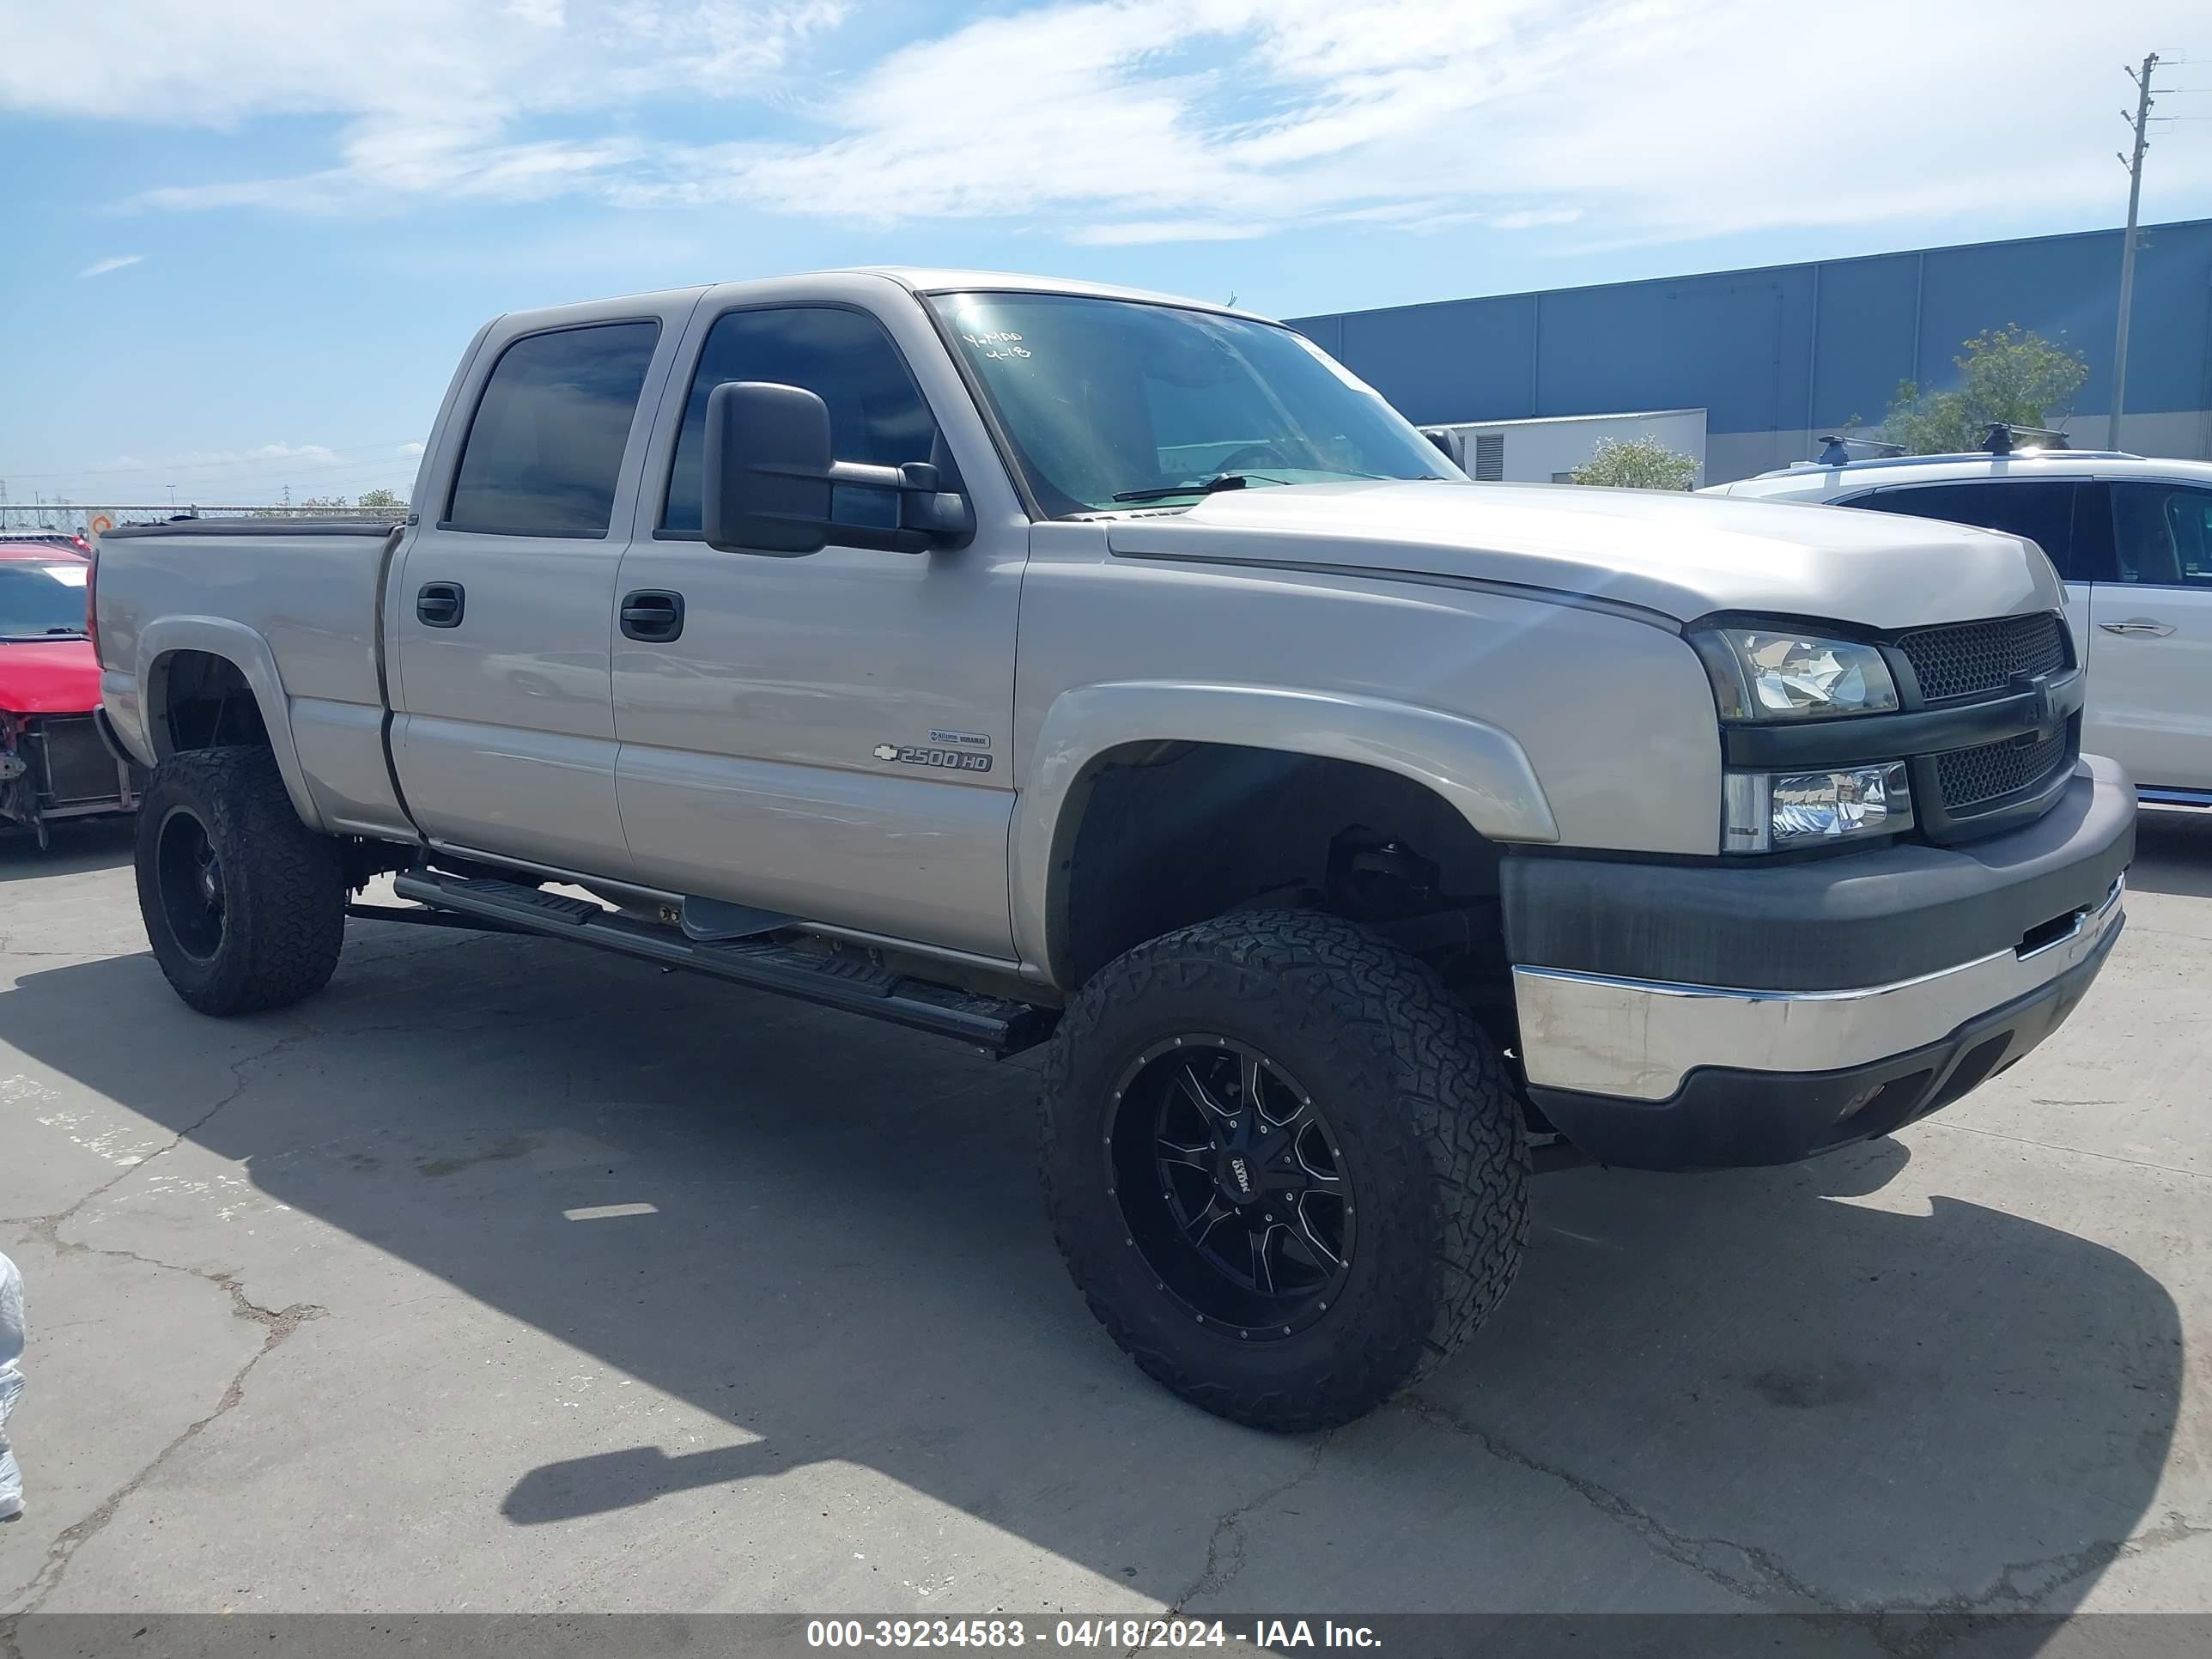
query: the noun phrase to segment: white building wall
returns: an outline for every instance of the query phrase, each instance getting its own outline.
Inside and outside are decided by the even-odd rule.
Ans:
[[[1503,481],[1525,483],[1565,482],[1565,475],[1592,459],[1600,440],[1633,441],[1650,438],[1698,461],[1695,485],[1705,484],[1707,442],[1706,412],[1702,408],[1424,427],[1424,431],[1451,433],[1464,471],[1477,477],[1480,438],[1493,435],[1503,441]]]

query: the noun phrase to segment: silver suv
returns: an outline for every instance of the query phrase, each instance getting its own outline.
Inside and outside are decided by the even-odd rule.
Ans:
[[[2081,747],[2118,759],[2135,779],[2144,800],[2212,805],[2212,464],[2098,451],[2011,447],[2009,433],[1998,432],[1983,453],[1814,461],[1706,491],[1747,499],[1803,501],[1947,520],[2013,533],[2033,540],[2051,560],[2066,586],[2068,617],[2089,674]]]

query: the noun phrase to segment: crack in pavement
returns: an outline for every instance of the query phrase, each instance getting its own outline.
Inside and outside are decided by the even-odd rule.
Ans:
[[[227,1063],[231,1085],[204,1110],[140,1160],[124,1167],[56,1213],[9,1220],[58,1256],[88,1254],[108,1256],[202,1279],[226,1291],[234,1316],[261,1326],[264,1340],[233,1376],[213,1408],[185,1427],[131,1479],[55,1539],[36,1573],[0,1600],[0,1605],[17,1604],[15,1611],[0,1616],[0,1655],[12,1659],[21,1652],[15,1632],[21,1619],[35,1612],[59,1584],[76,1552],[106,1528],[121,1505],[143,1487],[174,1453],[240,1403],[248,1376],[303,1323],[328,1316],[326,1308],[302,1302],[276,1310],[253,1303],[235,1275],[161,1260],[126,1248],[93,1244],[64,1237],[62,1231],[95,1200],[185,1143],[253,1087],[258,1070],[303,1043],[387,1031],[420,1032],[421,1022],[389,1027],[306,1024]],[[525,1024],[552,1024],[568,1016],[544,1016]]]
[[[21,1618],[34,1611],[58,1584],[76,1550],[106,1527],[120,1504],[139,1489],[171,1455],[240,1403],[249,1373],[302,1323],[325,1316],[326,1309],[304,1303],[274,1310],[251,1301],[235,1275],[166,1261],[127,1249],[89,1244],[63,1238],[60,1231],[91,1202],[173,1150],[236,1101],[252,1085],[249,1070],[319,1035],[307,1030],[283,1036],[266,1047],[227,1063],[233,1085],[220,1098],[154,1152],[88,1191],[59,1212],[15,1222],[58,1257],[85,1254],[111,1256],[202,1279],[226,1291],[234,1316],[263,1327],[264,1340],[233,1376],[213,1409],[180,1431],[149,1463],[86,1516],[58,1534],[36,1574],[5,1598],[23,1603],[15,1612],[0,1616],[0,1654],[19,1654],[15,1629]]]
[[[2067,1156],[2073,1156],[2179,1176],[2193,1180],[2212,1180],[2212,1171],[2190,1169],[2014,1134],[1962,1123],[1947,1123],[1931,1118],[1915,1127],[1975,1135]],[[2100,1102],[2073,1103],[2038,1101],[2037,1104],[2079,1104],[2093,1106],[2107,1103]]]
[[[21,1603],[15,1612],[0,1616],[0,1640],[9,1651],[20,1651],[15,1632],[21,1620],[33,1614],[58,1586],[76,1552],[106,1528],[123,1504],[141,1489],[173,1454],[241,1402],[247,1378],[255,1368],[306,1322],[325,1316],[327,1310],[314,1304],[295,1304],[276,1311],[252,1304],[233,1274],[206,1273],[133,1255],[132,1259],[206,1279],[223,1288],[230,1297],[233,1316],[263,1327],[263,1342],[234,1374],[214,1408],[175,1435],[138,1473],[107,1497],[93,1512],[62,1532],[50,1547],[38,1572],[8,1597]]]
[[[1223,1514],[1213,1525],[1207,1538],[1206,1564],[1197,1578],[1169,1602],[1164,1616],[1177,1617],[1194,1597],[1218,1593],[1239,1574],[1247,1563],[1241,1522],[1256,1510],[1277,1501],[1317,1474],[1327,1450],[1339,1431],[1330,1430],[1317,1437],[1304,1466],[1293,1474],[1261,1491]],[[1232,1547],[1225,1561],[1222,1553],[1224,1541]]]
[[[1929,1659],[2000,1617],[2036,1612],[2047,1596],[2120,1560],[2146,1555],[2197,1536],[2212,1535],[2212,1528],[2170,1510],[2158,1525],[2122,1540],[2097,1542],[2076,1550],[2003,1565],[1989,1588],[1902,1610],[1848,1604],[1799,1577],[1765,1548],[1719,1537],[1693,1537],[1678,1532],[1606,1487],[1522,1452],[1433,1401],[1407,1395],[1395,1405],[1432,1429],[1473,1441],[1491,1456],[1562,1483],[1605,1516],[1627,1528],[1661,1553],[1742,1600],[1766,1602],[1778,1593],[1806,1604],[1799,1610],[1811,1626],[1857,1627],[1893,1659]],[[1717,1547],[1741,1557],[1757,1577],[1746,1578],[1714,1564],[1709,1553]],[[2047,1571],[2042,1582],[2024,1588],[2021,1580]]]
[[[2003,1565],[1989,1587],[1978,1594],[1949,1597],[1889,1617],[1911,1621],[1917,1629],[1901,1629],[1877,1640],[1893,1659],[1929,1659],[1968,1637],[2021,1614],[2039,1612],[2045,1598],[2122,1560],[2141,1558],[2197,1537],[2212,1535],[2212,1525],[2195,1522],[2172,1509],[2156,1525],[2120,1540],[2100,1540],[2076,1550]],[[2021,1579],[2043,1571],[2049,1574],[2041,1583],[2022,1588]]]
[[[1563,1484],[1597,1510],[1631,1531],[1659,1553],[1741,1599],[1758,1603],[1794,1599],[1803,1608],[1835,1614],[1850,1610],[1797,1576],[1765,1548],[1720,1537],[1693,1537],[1680,1534],[1612,1491],[1568,1470],[1529,1455],[1433,1401],[1409,1394],[1395,1406],[1432,1429],[1474,1442],[1492,1457]],[[1733,1572],[1712,1559],[1716,1547],[1733,1553],[1745,1565]]]
[[[58,1237],[59,1230],[88,1205],[173,1150],[237,1100],[251,1085],[246,1071],[317,1035],[311,1031],[299,1031],[278,1038],[269,1046],[226,1063],[233,1085],[200,1116],[174,1132],[167,1140],[137,1161],[125,1165],[62,1210],[47,1216],[13,1218],[9,1224],[27,1228],[33,1237],[61,1255],[99,1248],[70,1243]]]

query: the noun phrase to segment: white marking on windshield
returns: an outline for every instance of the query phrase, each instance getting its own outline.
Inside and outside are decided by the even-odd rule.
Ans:
[[[1034,354],[1021,343],[1024,337],[1020,333],[1010,331],[994,331],[980,333],[963,332],[961,338],[987,358],[1030,358]]]

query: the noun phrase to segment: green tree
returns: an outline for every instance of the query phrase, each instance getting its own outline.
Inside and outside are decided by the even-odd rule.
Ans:
[[[1651,435],[1632,441],[1600,439],[1590,459],[1571,471],[1571,479],[1575,484],[1680,491],[1691,489],[1699,465],[1694,457],[1672,449]]]
[[[408,505],[406,500],[390,489],[379,488],[367,491],[358,497],[356,504],[360,508],[377,510],[404,510]]]
[[[2071,413],[2072,400],[2088,374],[2086,358],[2013,323],[1968,338],[1954,362],[1960,372],[1960,384],[1953,389],[1930,393],[1913,380],[1900,382],[1881,428],[1882,438],[1917,454],[1954,453],[1980,448],[1990,424],[1996,422],[2047,428]]]

